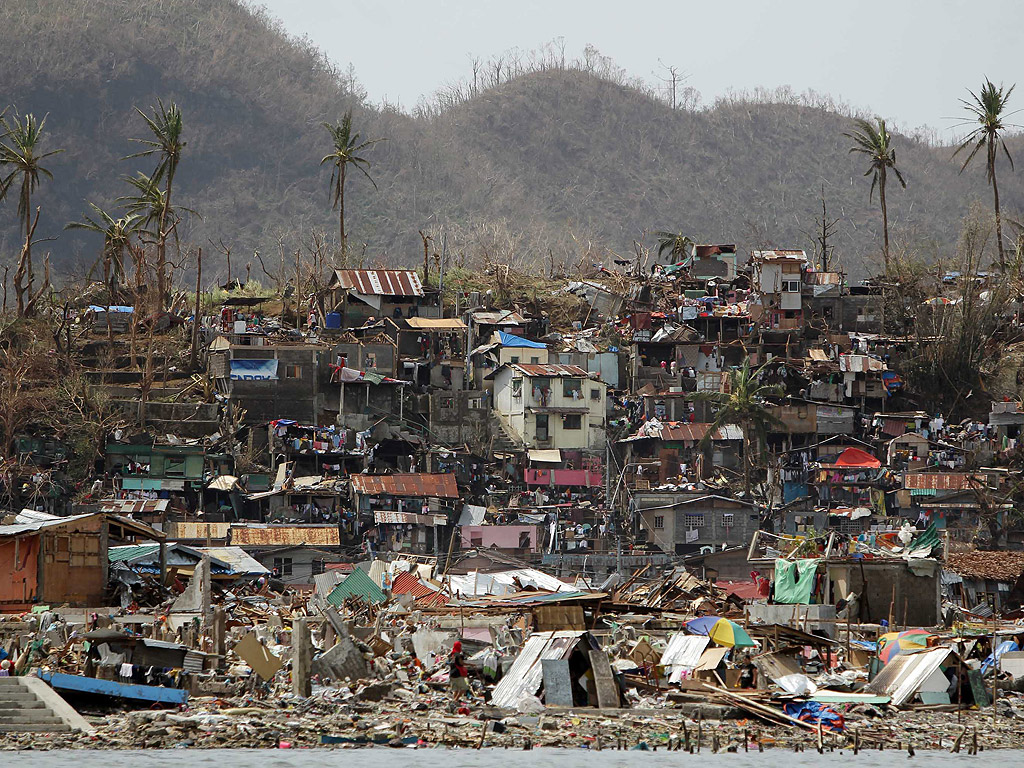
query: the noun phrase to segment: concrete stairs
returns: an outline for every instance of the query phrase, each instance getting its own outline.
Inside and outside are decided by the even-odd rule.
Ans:
[[[491,453],[511,453],[522,452],[525,448],[523,443],[503,418],[492,410],[491,415]]]
[[[69,732],[75,730],[92,731],[91,725],[44,682],[35,677],[0,677],[0,732]]]

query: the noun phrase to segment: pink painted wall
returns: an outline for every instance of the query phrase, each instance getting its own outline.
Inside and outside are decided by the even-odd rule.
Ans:
[[[483,547],[496,547],[500,549],[519,549],[520,539],[521,534],[525,532],[529,534],[530,550],[536,552],[538,544],[537,526],[527,525],[508,525],[504,526],[490,525],[480,526],[461,526],[462,546],[466,548]]]

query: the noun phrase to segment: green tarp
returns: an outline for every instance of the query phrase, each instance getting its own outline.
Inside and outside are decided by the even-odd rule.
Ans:
[[[383,603],[386,599],[383,592],[363,570],[356,568],[330,592],[326,601],[333,606],[340,606],[348,597],[357,596],[373,604]]]
[[[803,559],[792,561],[781,559],[775,561],[774,597],[776,603],[785,604],[810,604],[810,599],[813,592],[816,580],[816,572],[819,559]]]

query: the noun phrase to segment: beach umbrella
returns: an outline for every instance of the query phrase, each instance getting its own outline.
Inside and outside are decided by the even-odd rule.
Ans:
[[[946,297],[933,297],[923,302],[924,305],[929,305],[933,306],[938,305],[947,305],[952,303],[952,300]]]
[[[923,629],[911,629],[900,632],[893,632],[882,635],[879,639],[877,653],[879,660],[886,664],[894,657],[907,652],[920,650],[927,647],[929,639],[936,636]]]
[[[707,616],[691,620],[686,623],[686,627],[691,633],[706,635],[714,642],[724,647],[754,647],[756,644],[745,630],[734,622],[719,617]]]

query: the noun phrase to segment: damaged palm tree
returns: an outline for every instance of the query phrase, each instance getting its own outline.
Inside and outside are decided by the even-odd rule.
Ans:
[[[0,200],[4,199],[15,183],[19,182],[18,215],[23,225],[24,239],[14,279],[18,316],[32,316],[39,300],[49,288],[49,259],[45,261],[43,284],[37,291],[34,287],[35,276],[32,259],[33,240],[39,217],[38,207],[33,217],[32,196],[40,184],[43,177],[53,179],[52,173],[40,163],[46,159],[63,152],[62,148],[41,153],[46,116],[39,120],[30,112],[22,116],[16,115],[10,120],[0,113],[0,127],[4,131],[0,145]]]
[[[761,368],[752,368],[747,358],[740,367],[729,371],[726,392],[698,392],[691,396],[694,401],[712,403],[717,409],[714,419],[700,443],[701,448],[706,450],[710,444],[714,433],[728,425],[736,425],[741,429],[743,436],[743,468],[744,490],[748,498],[751,492],[751,472],[754,462],[761,454],[767,442],[767,433],[771,427],[785,429],[784,425],[772,412],[772,404],[769,398],[780,396],[784,392],[781,385],[765,385],[760,382]]]

